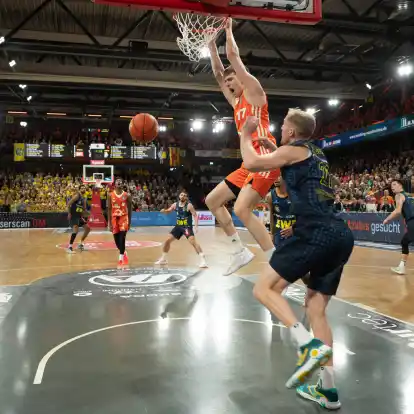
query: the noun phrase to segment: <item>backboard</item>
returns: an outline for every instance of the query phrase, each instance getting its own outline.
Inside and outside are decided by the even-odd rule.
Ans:
[[[83,183],[88,184],[96,184],[97,179],[101,181],[101,185],[108,185],[114,182],[114,165],[83,165],[83,172],[82,179]]]
[[[160,10],[181,13],[191,13],[229,17],[236,19],[249,20],[257,20],[296,24],[306,24],[313,25],[322,20],[322,4],[321,0],[220,0],[215,0],[214,3],[229,4],[226,6],[216,6],[208,3],[212,3],[212,0],[199,1],[181,0],[93,0],[94,2],[102,4],[109,4],[121,6],[133,6],[149,10]]]

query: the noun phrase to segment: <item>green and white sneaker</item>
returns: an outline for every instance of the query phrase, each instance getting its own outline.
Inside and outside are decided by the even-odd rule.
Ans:
[[[323,389],[320,381],[318,381],[317,385],[305,385],[299,386],[296,390],[298,395],[305,399],[315,402],[324,408],[330,410],[336,410],[340,408],[341,404],[338,397],[338,393],[336,388],[328,389]]]
[[[301,385],[311,376],[314,371],[327,362],[332,355],[332,348],[326,345],[318,339],[314,338],[307,344],[299,348],[297,365],[295,371],[286,383],[287,388],[297,387]]]

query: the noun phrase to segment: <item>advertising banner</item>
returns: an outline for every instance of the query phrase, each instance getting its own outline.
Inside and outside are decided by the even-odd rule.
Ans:
[[[0,213],[0,229],[18,229],[41,228],[65,228],[69,226],[67,215],[67,213]]]
[[[383,220],[389,215],[385,213],[340,213],[340,216],[345,220],[352,231],[356,240],[384,243],[399,244],[405,232],[405,225],[402,219],[400,220],[395,220],[385,225],[383,224]]]
[[[176,213],[174,212],[170,214],[165,214],[158,212],[132,212],[131,227],[146,226],[169,226],[173,227],[176,223]],[[215,226],[215,218],[210,211],[198,211],[198,216],[199,226]]]
[[[20,162],[25,161],[25,144],[23,143],[14,143],[14,161],[16,162]]]
[[[357,130],[353,130],[338,134],[334,136],[325,138],[320,140],[319,143],[322,149],[326,149],[336,147],[343,146],[371,139],[376,139],[414,127],[414,115],[406,115],[406,116],[389,120],[362,128]]]

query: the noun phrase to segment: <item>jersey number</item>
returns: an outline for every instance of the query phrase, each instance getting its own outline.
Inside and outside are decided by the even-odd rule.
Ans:
[[[236,116],[238,121],[240,121],[245,118],[245,116],[247,108],[241,108],[237,113],[237,115]]]
[[[321,185],[330,189],[333,189],[331,176],[329,172],[329,167],[327,163],[325,162],[319,162],[318,167],[319,165],[319,169],[322,175],[320,179],[320,183]]]

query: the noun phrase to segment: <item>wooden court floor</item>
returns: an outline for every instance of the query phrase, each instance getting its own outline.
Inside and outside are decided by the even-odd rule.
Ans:
[[[40,279],[50,277],[64,273],[77,272],[84,270],[114,268],[117,262],[117,251],[112,249],[103,250],[113,239],[109,232],[92,232],[87,241],[92,242],[92,249],[82,253],[68,255],[63,248],[68,241],[70,235],[58,230],[25,230],[0,230],[0,286],[25,285]],[[414,257],[412,266],[408,263],[407,275],[399,276],[392,273],[389,267],[399,264],[399,253],[373,248],[355,247],[351,260],[346,267],[338,294],[338,298],[365,306],[384,314],[409,322],[414,322]],[[128,248],[130,266],[151,266],[159,257],[162,247],[153,242],[162,243],[171,229],[146,227],[136,229],[128,234],[127,240],[136,245]],[[220,275],[228,262],[229,250],[224,233],[218,228],[207,228],[201,228],[197,235],[199,242],[204,250],[209,266]],[[193,266],[198,264],[198,258],[185,239],[173,243],[168,262],[173,266]],[[265,263],[265,258],[247,231],[240,231],[242,239],[257,256],[254,261],[232,277],[239,275],[257,275]],[[146,242],[153,247],[139,247]]]

